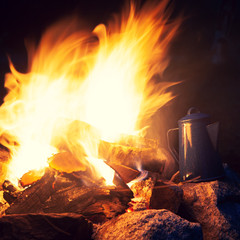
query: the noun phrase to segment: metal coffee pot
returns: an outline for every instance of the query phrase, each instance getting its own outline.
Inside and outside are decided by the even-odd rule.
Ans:
[[[202,113],[200,113],[197,109],[192,107],[188,110],[187,115],[179,120],[178,123],[179,128],[171,129],[167,131],[168,143],[169,149],[175,159],[179,164],[180,177],[181,181],[193,180],[198,181],[208,181],[216,179],[222,177],[224,174],[223,166],[222,165],[221,160],[217,151],[217,142],[218,136],[219,122],[209,124],[209,115]],[[169,134],[174,131],[179,131],[179,153],[173,148],[169,139]]]

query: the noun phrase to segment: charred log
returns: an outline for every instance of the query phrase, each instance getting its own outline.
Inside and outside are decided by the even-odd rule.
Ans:
[[[136,163],[140,163],[145,170],[162,172],[166,162],[171,161],[172,157],[165,149],[159,147],[158,141],[153,139],[149,139],[137,136],[126,135],[122,136],[118,143],[112,143],[100,140],[100,137],[97,130],[93,126],[81,121],[73,121],[62,119],[56,127],[56,131],[52,140],[52,144],[57,147],[60,151],[65,152],[66,156],[65,157],[69,159],[67,162],[71,164],[66,164],[66,162],[58,161],[62,159],[62,153],[53,157],[49,162],[50,166],[58,170],[70,173],[70,172],[78,170],[84,171],[87,167],[88,164],[86,158],[86,154],[84,148],[81,144],[81,139],[91,139],[90,144],[91,149],[98,149],[95,154],[100,158],[104,159],[111,163],[115,163],[127,166],[132,168],[136,168]]]
[[[136,168],[137,163],[140,163],[144,169],[152,171],[162,172],[164,167],[165,162],[167,161],[169,157],[166,153],[166,151],[160,148],[143,147],[143,148],[134,147],[126,146],[118,144],[101,141],[100,145],[99,146],[99,157],[102,158],[106,159],[108,162],[113,163],[121,164],[127,166],[131,168]]]
[[[175,213],[177,213],[183,198],[183,192],[181,188],[177,185],[172,182],[165,182],[158,180],[154,187],[152,191],[152,195],[150,201],[150,208],[155,209],[166,209],[171,211]]]
[[[29,213],[33,213],[42,212],[42,208],[45,201],[54,193],[54,189],[52,187],[55,178],[54,176],[56,172],[52,170],[48,169],[47,168],[45,175],[38,181],[30,187],[24,190],[21,194],[6,211],[6,214],[16,214]]]
[[[72,212],[81,214],[95,222],[100,222],[105,221],[122,213],[128,208],[128,203],[133,196],[131,190],[122,188],[108,187],[93,185],[88,186],[78,179],[72,180],[63,175],[59,176],[56,171],[47,168],[45,175],[38,181],[30,187],[24,190],[21,194],[4,213],[8,214],[43,213],[57,213]]]
[[[10,158],[10,154],[8,150],[0,144],[0,191],[1,189],[2,183],[4,182],[6,175],[7,166]]]
[[[127,167],[123,165],[111,162],[108,162],[110,163],[106,163],[111,167],[112,167],[121,178],[122,179],[124,183],[128,183],[135,179],[136,178],[140,175],[140,172],[137,170]]]
[[[29,214],[9,215],[0,217],[0,235],[2,240],[13,239],[17,239],[26,240],[31,239],[40,240],[44,239],[45,240],[56,239],[61,240],[88,239],[90,240],[93,232],[93,224],[86,219],[81,215],[72,213],[56,214]]]

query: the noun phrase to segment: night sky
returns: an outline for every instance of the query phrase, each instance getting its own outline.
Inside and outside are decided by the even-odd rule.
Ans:
[[[240,59],[240,2],[236,0],[176,0],[171,2],[173,6],[173,17],[181,13],[185,16],[178,35],[173,42],[169,54],[171,60],[169,66],[164,75],[164,80],[177,81],[184,81],[174,89],[178,97],[158,112],[162,117],[161,123],[165,131],[169,128],[177,126],[177,120],[186,114],[187,109],[192,106],[196,106],[203,112],[210,114],[214,120],[220,120],[221,126],[219,148],[223,160],[232,166],[240,169],[240,83],[239,75]],[[48,26],[61,18],[75,14],[85,21],[90,29],[100,23],[106,23],[113,13],[119,13],[125,1],[119,0],[84,1],[76,0],[34,0],[23,0],[19,1],[7,0],[1,0],[0,5],[0,78],[1,83],[0,94],[2,100],[5,93],[3,86],[4,74],[9,71],[7,57],[9,55],[17,69],[22,72],[26,71],[27,63],[26,51],[24,45],[24,39],[33,39],[37,41]],[[222,52],[222,62],[216,64],[214,57],[216,46],[216,36],[219,29],[224,32],[224,38],[217,39]],[[222,22],[227,13],[228,19],[226,27]]]

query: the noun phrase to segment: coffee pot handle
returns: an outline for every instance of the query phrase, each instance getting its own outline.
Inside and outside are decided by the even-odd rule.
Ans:
[[[175,131],[179,131],[179,128],[172,128],[174,129],[169,129],[167,132],[167,140],[168,148],[176,163],[179,164],[179,159],[178,154],[176,150],[172,145],[170,142],[170,138],[169,137],[170,133]]]

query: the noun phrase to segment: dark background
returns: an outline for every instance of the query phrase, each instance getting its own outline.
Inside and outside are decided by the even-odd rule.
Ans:
[[[184,19],[179,33],[173,42],[169,54],[171,61],[163,77],[166,81],[184,81],[172,90],[179,96],[160,110],[153,120],[153,126],[149,131],[153,137],[161,136],[162,145],[166,144],[166,130],[177,126],[177,120],[185,115],[189,107],[196,106],[203,112],[210,114],[213,121],[217,120],[221,123],[219,143],[219,149],[222,159],[235,169],[240,172],[240,83],[239,79],[240,55],[240,1],[236,0],[176,0],[171,2],[174,8],[173,17],[183,12]],[[7,53],[19,71],[26,72],[27,62],[26,51],[24,45],[24,39],[31,38],[37,41],[46,28],[52,23],[66,16],[76,14],[81,18],[92,28],[101,22],[106,23],[113,13],[119,12],[124,5],[124,1],[120,0],[85,1],[77,0],[43,0],[39,1],[25,0],[18,1],[8,0],[1,0],[0,5],[0,92],[1,101],[5,93],[3,85],[5,72],[9,72]]]

